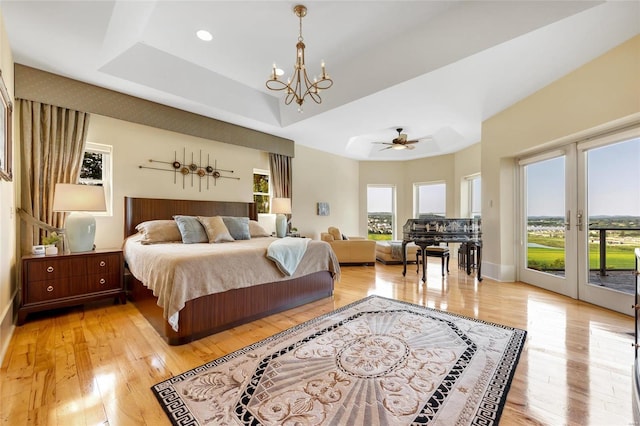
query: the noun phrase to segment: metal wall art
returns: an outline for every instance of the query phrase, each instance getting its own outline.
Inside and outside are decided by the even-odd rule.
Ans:
[[[182,176],[183,190],[190,181],[191,188],[198,184],[199,191],[202,191],[203,183],[208,190],[210,187],[210,180],[212,179],[215,187],[218,179],[231,179],[240,180],[240,177],[227,176],[221,173],[235,173],[231,170],[221,169],[217,167],[217,160],[213,160],[213,166],[211,163],[209,154],[207,154],[206,164],[202,160],[202,151],[200,151],[198,163],[195,161],[194,154],[192,151],[190,163],[186,159],[186,149],[183,149],[182,162],[177,158],[177,150],[174,154],[174,161],[165,161],[149,159],[149,163],[153,163],[164,164],[168,166],[164,168],[151,166],[140,165],[138,168],[172,172],[174,175],[174,184],[178,183],[178,177]]]

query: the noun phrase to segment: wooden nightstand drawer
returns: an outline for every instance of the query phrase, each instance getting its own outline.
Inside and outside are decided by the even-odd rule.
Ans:
[[[87,292],[98,292],[107,290],[120,288],[122,285],[122,281],[121,277],[117,274],[95,274],[87,277]]]
[[[121,256],[118,254],[105,254],[101,255],[92,256],[86,259],[86,271],[88,275],[97,274],[117,274],[121,267]]]
[[[80,278],[80,282],[73,282],[66,279],[50,280],[30,282],[26,287],[24,296],[25,298],[24,303],[25,305],[69,297],[84,293],[86,287],[84,284],[84,278]]]
[[[81,257],[67,258],[52,256],[53,257],[34,260],[27,263],[27,275],[29,281],[34,281],[53,280],[67,277],[78,276],[82,276],[86,274],[85,259]]]

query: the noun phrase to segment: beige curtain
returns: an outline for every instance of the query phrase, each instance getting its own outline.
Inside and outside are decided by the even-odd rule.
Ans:
[[[89,122],[90,114],[32,101],[18,99],[19,129],[19,136],[22,149],[21,161],[21,206],[31,217],[57,228],[63,227],[64,213],[53,213],[52,208],[55,183],[76,183],[79,178]],[[40,243],[41,231],[38,227],[22,222],[21,231],[21,249],[23,253],[30,251],[32,245]]]
[[[292,166],[291,157],[279,154],[270,153],[269,156],[271,177],[271,181],[273,189],[273,194],[274,198],[291,198],[292,194]]]

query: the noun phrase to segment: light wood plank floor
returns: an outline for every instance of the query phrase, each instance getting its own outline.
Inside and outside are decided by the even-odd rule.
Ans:
[[[502,418],[502,425],[628,425],[632,423],[631,390],[632,347],[634,322],[632,318],[519,283],[498,283],[486,278],[480,283],[473,277],[468,277],[452,262],[450,275],[442,279],[438,259],[429,260],[427,284],[422,284],[411,265],[406,278],[402,277],[401,266],[344,267],[333,298],[329,298],[279,314],[182,346],[172,347],[165,344],[132,304],[114,305],[108,301],[43,315],[35,315],[24,325],[16,329],[0,372],[0,417],[5,424],[16,425],[168,425],[168,421],[149,388],[156,383],[297,324],[372,294],[393,298],[528,330],[527,342],[519,363]]]

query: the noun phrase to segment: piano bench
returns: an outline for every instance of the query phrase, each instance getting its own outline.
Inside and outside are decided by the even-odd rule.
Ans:
[[[441,258],[442,266],[442,276],[445,276],[445,263],[446,265],[446,272],[449,273],[449,263],[450,253],[448,247],[437,247],[426,247],[426,256],[437,257]],[[419,248],[416,252],[416,262],[417,268],[416,272],[418,273],[421,262],[420,259],[422,255],[422,250]]]

